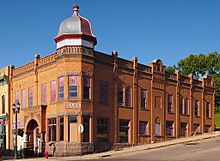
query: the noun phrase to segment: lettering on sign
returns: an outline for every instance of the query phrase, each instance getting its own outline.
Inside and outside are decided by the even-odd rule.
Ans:
[[[82,106],[78,103],[66,103],[65,106],[67,108],[80,108]]]

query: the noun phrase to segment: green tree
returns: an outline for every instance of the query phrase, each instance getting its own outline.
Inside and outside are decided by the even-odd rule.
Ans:
[[[184,76],[187,76],[192,73],[194,78],[197,79],[198,79],[206,74],[208,74],[212,76],[216,83],[216,98],[215,96],[216,103],[216,107],[219,108],[220,108],[220,56],[218,52],[214,52],[210,53],[206,54],[208,55],[202,54],[194,55],[192,54],[187,57],[188,58],[182,59],[177,63],[177,67],[180,71],[180,74]]]
[[[166,69],[167,72],[171,73],[175,73],[176,68],[174,67],[176,66],[167,66]]]

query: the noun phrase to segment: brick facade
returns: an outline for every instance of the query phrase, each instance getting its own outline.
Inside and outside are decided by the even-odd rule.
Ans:
[[[18,137],[18,147],[36,153],[41,153],[47,150],[51,155],[60,156],[77,155],[82,154],[134,145],[143,144],[147,144],[182,137],[190,136],[194,134],[214,131],[214,102],[215,84],[212,78],[207,76],[198,80],[193,80],[192,76],[188,77],[181,77],[177,70],[174,74],[165,72],[165,67],[162,61],[158,59],[152,62],[148,65],[138,63],[138,59],[135,56],[131,61],[120,58],[117,52],[113,50],[112,55],[110,55],[93,50],[96,43],[96,38],[92,33],[90,23],[84,18],[79,15],[79,6],[75,5],[73,15],[61,23],[58,34],[54,41],[58,44],[56,52],[40,59],[40,55],[35,55],[34,60],[18,68],[13,68],[10,74],[10,108],[14,102],[21,102],[21,110],[18,116],[18,128],[23,130],[24,134]],[[13,147],[12,134],[10,134],[10,147]],[[14,117],[10,117],[10,123],[14,123]],[[10,116],[13,116],[12,110],[9,110]],[[10,131],[12,131],[12,125]]]
[[[155,60],[149,66],[138,63],[137,57],[130,61],[119,58],[117,52],[113,52],[111,56],[85,47],[71,47],[62,49],[63,53],[59,56],[59,50],[55,53],[43,58],[36,55],[34,61],[23,66],[12,70],[11,104],[15,102],[16,91],[20,93],[19,102],[22,102],[22,90],[26,90],[26,104],[19,114],[18,119],[20,123],[20,127],[25,133],[23,137],[26,146],[31,142],[40,148],[40,145],[35,143],[33,137],[38,137],[43,143],[41,149],[45,147],[51,154],[52,152],[50,144],[48,127],[49,127],[48,119],[52,118],[56,118],[56,137],[54,141],[56,146],[55,156],[69,155],[96,151],[105,148],[105,149],[116,148],[123,146],[143,144],[167,140],[184,136],[190,136],[195,133],[214,132],[214,98],[215,84],[212,78],[208,76],[197,81],[192,79],[192,77],[182,77],[177,71],[175,74],[167,73],[161,60]],[[68,78],[73,75],[78,77],[78,97],[74,99],[69,99]],[[50,103],[50,87],[51,81],[56,81],[56,102]],[[90,94],[88,99],[84,99],[84,83],[85,77],[90,77]],[[101,95],[100,84],[104,81],[107,85],[107,99],[104,103],[100,101]],[[58,95],[59,88],[58,81],[59,77],[64,77],[64,96],[62,100],[59,100]],[[107,131],[102,134],[96,134],[99,132],[97,125],[100,120],[106,121]],[[32,120],[36,121],[39,134],[34,135],[30,133],[29,124]],[[46,106],[41,103],[42,90],[41,85],[46,83]],[[33,88],[33,106],[28,107],[28,88]],[[64,117],[63,122],[64,126],[63,130],[64,138],[60,141],[59,117]],[[78,132],[78,124],[84,124],[84,135]],[[198,101],[198,115],[195,117],[195,101]],[[209,116],[206,116],[206,103],[210,106]],[[76,118],[75,125],[69,121],[72,115]],[[102,141],[98,140],[103,137],[106,133],[107,140]],[[144,108],[142,101],[142,96],[145,91]],[[119,88],[121,91],[121,102],[119,102]],[[188,109],[183,110],[183,106],[188,106]],[[70,150],[74,144],[75,150]],[[84,145],[88,145],[86,151]],[[185,104],[183,100],[186,100]]]

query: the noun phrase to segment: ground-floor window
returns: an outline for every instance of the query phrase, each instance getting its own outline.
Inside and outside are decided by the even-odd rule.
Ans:
[[[211,133],[211,126],[209,125],[205,125],[205,133]]]
[[[2,150],[5,150],[6,148],[6,130],[5,125],[1,124],[0,127],[0,146]]]
[[[63,141],[64,139],[64,117],[62,116],[60,117],[59,118],[59,141]]]
[[[155,136],[161,136],[161,124],[156,122],[155,125]]]
[[[166,121],[166,136],[172,136],[170,137],[174,136],[174,122],[172,121]]]
[[[128,143],[129,141],[129,122],[131,121],[127,120],[120,120],[120,143]]]
[[[108,123],[109,123],[108,119],[104,118],[98,118],[97,121],[97,141],[100,142],[108,142]]]
[[[56,141],[56,118],[49,118],[48,121],[48,141]]]
[[[198,124],[193,124],[193,132],[198,133],[200,132],[200,125]]]
[[[90,116],[84,116],[83,119],[84,132],[83,133],[83,142],[89,142],[89,136],[90,138],[89,133],[90,129],[89,124],[90,120],[89,122],[90,119]]]
[[[180,137],[183,137],[187,136],[188,132],[188,127],[187,123],[181,122],[181,123],[180,127],[181,125],[180,131]]]
[[[142,121],[140,121],[139,128],[139,134],[142,135],[148,135],[148,122]]]

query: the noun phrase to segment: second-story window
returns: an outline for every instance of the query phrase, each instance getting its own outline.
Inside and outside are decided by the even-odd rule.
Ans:
[[[118,88],[118,97],[117,95],[118,99],[118,105],[123,105],[124,101],[124,92],[123,87],[121,84]]]
[[[128,85],[125,90],[125,106],[129,106],[130,108],[131,104],[131,89]]]
[[[194,111],[194,116],[198,117],[199,115],[199,101],[197,100],[195,100]]]
[[[100,86],[99,97],[100,103],[106,104],[108,99],[108,82],[106,81],[102,81],[100,82]]]
[[[172,113],[173,111],[173,95],[170,95],[169,93],[168,98],[168,113]]]
[[[33,106],[33,88],[31,87],[29,88],[28,89],[28,106],[31,107]]]
[[[78,97],[78,77],[76,76],[69,76],[69,99],[74,99]]]
[[[26,106],[26,90],[24,88],[22,91],[22,101],[21,102],[22,108],[25,108]]]
[[[184,113],[185,115],[189,115],[189,100],[190,99],[186,98],[184,100]]]
[[[206,102],[206,118],[211,118],[211,110],[210,103],[208,102]]]
[[[90,97],[90,92],[91,88],[90,90],[91,86],[90,84],[91,78],[87,76],[85,76],[83,82],[83,99],[90,99],[91,95]]]
[[[147,101],[145,100],[147,100],[146,96],[147,98],[147,90],[145,89],[141,89],[141,109],[146,109],[146,105]]]
[[[15,95],[15,99],[16,105],[19,101],[20,97],[19,91],[16,91]]]
[[[64,77],[60,77],[58,80],[58,98],[59,100],[63,100],[64,98]]]
[[[51,81],[50,84],[50,103],[55,103],[56,101],[56,81],[54,80],[55,81]]]
[[[41,85],[41,103],[42,105],[46,105],[46,83],[45,83]]]
[[[179,114],[182,115],[184,114],[184,110],[183,106],[184,102],[183,103],[183,99],[180,95],[179,104]]]

